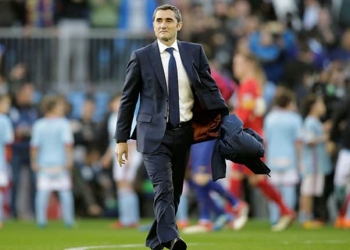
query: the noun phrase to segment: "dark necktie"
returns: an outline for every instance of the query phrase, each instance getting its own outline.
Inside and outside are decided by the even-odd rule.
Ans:
[[[173,54],[174,48],[167,48],[166,50],[170,55],[169,63],[168,68],[168,85],[169,107],[169,122],[173,127],[177,126],[180,121],[179,106],[179,101],[178,82],[177,69],[176,62],[175,58]]]

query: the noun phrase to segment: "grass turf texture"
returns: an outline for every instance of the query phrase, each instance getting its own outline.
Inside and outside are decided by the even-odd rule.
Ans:
[[[74,228],[70,229],[65,228],[60,221],[51,221],[46,229],[40,229],[32,222],[23,222],[7,221],[4,226],[0,231],[0,250],[61,250],[68,249],[73,250],[136,249],[148,249],[143,246],[146,235],[146,232],[140,232],[135,229],[114,230],[110,228],[112,221],[106,220],[78,220],[77,224]],[[295,224],[289,229],[283,232],[271,232],[267,221],[249,221],[246,227],[241,231],[237,232],[227,229],[217,232],[188,235],[182,235],[182,237],[188,244],[188,250],[267,250],[306,250],[315,249],[320,250],[349,249],[350,243],[350,231],[341,230],[328,226],[321,229],[308,230],[302,229],[299,225]],[[82,248],[91,246],[100,246],[97,248]]]

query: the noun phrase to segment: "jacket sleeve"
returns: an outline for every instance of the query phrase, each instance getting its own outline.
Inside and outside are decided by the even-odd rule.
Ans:
[[[136,52],[133,52],[130,60],[127,66],[126,76],[124,85],[122,93],[120,105],[118,113],[118,118],[115,136],[116,141],[126,141],[130,138],[130,134],[134,113],[140,91],[141,84],[142,78],[141,80],[141,75],[140,64]]]

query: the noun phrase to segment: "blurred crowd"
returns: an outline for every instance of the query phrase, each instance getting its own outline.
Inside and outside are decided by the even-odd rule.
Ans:
[[[268,181],[281,193],[285,203],[293,210],[299,213],[300,220],[306,228],[320,226],[335,219],[330,217],[328,199],[334,195],[339,215],[335,221],[337,226],[350,228],[350,210],[347,206],[350,180],[350,101],[350,1],[341,0],[160,0],[15,0],[0,2],[0,27],[23,27],[23,39],[29,36],[32,28],[54,28],[59,36],[71,36],[80,38],[92,28],[114,28],[120,32],[133,33],[152,33],[152,13],[157,5],[165,3],[176,5],[182,12],[184,25],[179,39],[202,44],[210,63],[213,75],[232,112],[238,114],[247,127],[252,127],[266,138],[266,161],[274,173]],[[81,95],[81,102],[72,102],[67,94],[55,93],[65,104],[64,116],[69,119],[74,140],[74,166],[71,171],[73,193],[77,216],[118,216],[118,188],[123,189],[126,184],[114,177],[109,122],[112,114],[118,112],[113,103],[119,96],[107,93],[108,102],[98,106],[96,94],[90,88]],[[1,187],[6,212],[9,217],[18,218],[34,215],[35,205],[36,178],[30,160],[30,149],[33,124],[44,115],[37,107],[50,90],[40,89],[30,77],[25,64],[16,63],[8,73],[4,70],[3,61],[6,56],[6,48],[0,43],[0,96],[7,95],[11,96],[12,105],[8,112],[1,111],[10,118],[14,133],[14,140],[6,146],[7,171],[10,183]],[[59,43],[60,55],[65,58],[73,52],[76,62],[71,67],[64,58],[57,66],[59,81],[68,82],[68,72],[73,69],[73,82],[86,82],[86,49],[83,42],[77,39],[75,44]],[[139,195],[141,216],[148,216],[152,198],[152,190],[140,162],[137,167],[131,188]],[[251,206],[259,206],[251,201],[248,194],[251,190],[243,180],[244,176],[237,167],[229,165],[230,173],[227,178],[230,191],[239,197],[247,199]],[[277,145],[289,145],[294,164],[285,164],[285,159],[276,159],[274,130],[291,125],[296,132],[293,138],[289,129],[277,137]],[[29,189],[25,212],[20,214],[18,210],[20,188],[25,184]],[[49,203],[49,216],[57,217],[57,196],[53,195]],[[280,124],[282,114],[272,117],[282,111],[291,112],[296,116],[287,117],[287,124]],[[269,205],[271,224],[275,223],[275,209]],[[182,220],[187,220],[190,208],[185,208]],[[125,40],[118,43],[119,51],[123,51]],[[125,61],[117,67],[125,67]],[[191,198],[189,190],[185,196]],[[249,183],[261,183],[256,180]]]

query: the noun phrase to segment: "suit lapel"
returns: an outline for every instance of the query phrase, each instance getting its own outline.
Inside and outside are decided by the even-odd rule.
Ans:
[[[165,92],[167,93],[166,79],[165,78],[164,71],[160,55],[158,45],[156,40],[152,45],[150,50],[148,54],[149,58],[150,61],[156,75],[159,83]]]
[[[193,85],[194,81],[193,66],[192,67],[193,62],[193,58],[190,55],[192,54],[186,48],[183,44],[182,42],[178,41],[178,45],[181,59],[184,67],[189,78],[191,84]]]

